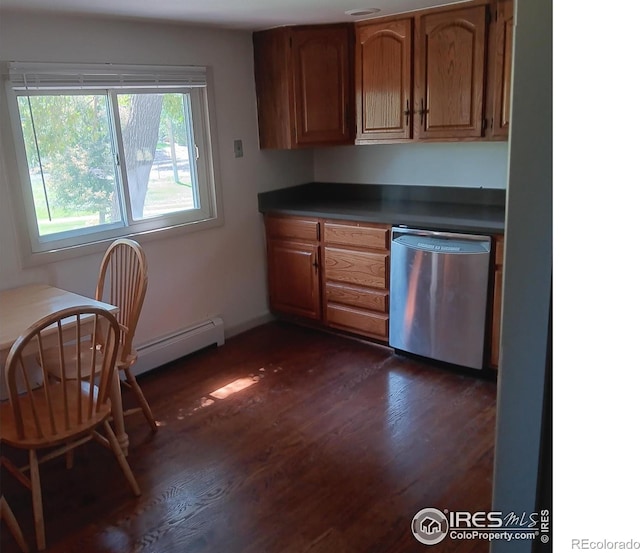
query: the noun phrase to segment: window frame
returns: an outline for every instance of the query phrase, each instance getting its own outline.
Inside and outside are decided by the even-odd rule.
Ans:
[[[212,77],[210,68],[206,68],[206,84],[202,86],[133,86],[89,87],[73,86],[35,90],[16,90],[10,79],[6,79],[5,90],[18,179],[9,179],[19,240],[21,244],[23,268],[79,256],[103,250],[104,244],[120,237],[134,237],[141,242],[173,236],[223,225],[223,221],[217,163],[217,137],[215,133],[215,111],[212,92]],[[40,237],[18,103],[18,96],[53,94],[69,94],[106,93],[110,118],[110,131],[120,157],[120,163],[114,164],[117,192],[121,198],[122,221],[60,233],[51,238],[46,235]],[[194,208],[134,221],[131,215],[130,201],[127,195],[126,173],[117,100],[119,94],[154,93],[185,93],[189,94],[190,120],[186,122],[193,133],[194,147],[192,167],[196,169],[199,205]],[[121,67],[150,68],[161,74],[164,68],[159,66],[116,66]],[[99,65],[94,67],[116,67]]]

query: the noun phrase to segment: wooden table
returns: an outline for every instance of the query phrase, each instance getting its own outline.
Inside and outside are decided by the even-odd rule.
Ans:
[[[97,300],[44,284],[36,284],[0,291],[0,366],[4,372],[4,364],[9,351],[15,340],[29,327],[41,318],[54,312],[65,308],[86,305],[103,308],[112,313],[117,313],[120,308]],[[115,434],[125,454],[128,452],[129,439],[125,431],[119,375],[115,369],[111,395],[112,410]],[[2,379],[4,383],[4,373]]]

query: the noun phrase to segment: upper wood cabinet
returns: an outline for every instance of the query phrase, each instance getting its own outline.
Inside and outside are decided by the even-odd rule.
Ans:
[[[287,149],[312,146],[353,143],[353,46],[353,26],[349,24],[287,27],[253,33],[254,61],[260,140],[260,148],[274,148]]]
[[[485,73],[485,31],[487,24],[486,6],[475,7],[425,15],[418,17],[415,65],[416,137],[421,138],[465,138],[482,136],[484,115],[483,108]]]
[[[356,23],[330,25],[285,27],[254,33],[254,58],[260,141],[260,147],[285,149],[346,144],[358,144],[417,141],[506,140],[509,130],[512,54],[514,31],[513,0],[472,0],[463,6],[444,6]]]
[[[411,139],[412,74],[413,17],[384,22],[357,26],[356,31],[355,65],[356,73],[356,126],[358,139]]]
[[[507,137],[509,130],[512,68],[512,58],[514,31],[514,19],[513,0],[499,0],[492,8],[492,23],[491,58],[493,62],[489,75],[493,101],[491,117],[489,128],[492,137]]]
[[[356,144],[434,140],[476,140],[488,138],[505,139],[508,133],[508,128],[513,30],[513,0],[475,0],[470,7],[441,7],[422,10],[410,16],[395,16],[356,24],[355,68],[356,104]],[[494,120],[494,129],[490,128],[490,120]]]

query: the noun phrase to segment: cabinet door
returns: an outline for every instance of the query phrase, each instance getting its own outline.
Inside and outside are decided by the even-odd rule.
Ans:
[[[483,132],[483,111],[486,11],[484,6],[420,16],[416,52],[416,103],[417,107],[416,122],[418,138],[452,138],[481,137]]]
[[[514,29],[513,0],[503,0],[498,3],[496,12],[494,53],[494,63],[493,76],[494,82],[492,122],[491,120],[492,136],[497,137],[507,137],[509,130],[511,86],[513,41]]]
[[[269,240],[267,244],[268,252],[269,294],[271,308],[275,311],[304,317],[312,319],[320,319],[321,311],[320,306],[319,265],[319,246],[311,244],[307,244],[291,241]]]
[[[291,97],[289,74],[291,70],[288,53],[289,45],[286,29],[282,28],[253,33],[254,59],[254,71],[259,129],[260,148],[292,148],[291,129],[293,122],[291,118],[290,101]]]
[[[351,76],[351,54],[352,26],[347,26],[292,29],[292,43],[293,73],[295,97],[295,142],[300,145],[349,143],[352,139],[350,114]]]
[[[375,140],[407,139],[412,137],[411,111],[412,105],[412,40],[413,18],[407,18],[384,23],[361,25],[356,28],[356,118],[356,139]]]

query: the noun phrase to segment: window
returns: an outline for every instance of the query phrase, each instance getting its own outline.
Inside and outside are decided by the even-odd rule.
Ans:
[[[216,219],[215,199],[206,95],[206,72],[202,67],[101,66],[77,67],[66,64],[10,63],[9,84],[14,132],[23,185],[22,195],[33,253],[52,251],[117,237]]]

